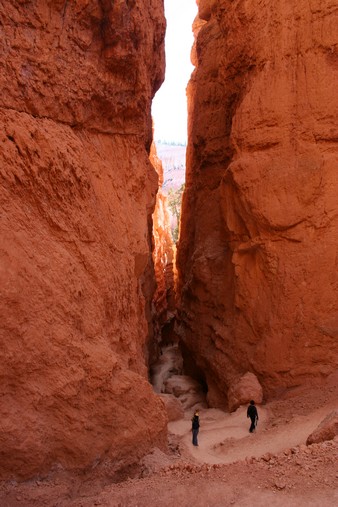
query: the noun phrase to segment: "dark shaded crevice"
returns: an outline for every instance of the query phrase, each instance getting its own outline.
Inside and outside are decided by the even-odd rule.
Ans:
[[[187,346],[181,341],[179,345],[182,354],[183,360],[183,368],[184,374],[189,376],[198,382],[201,386],[204,393],[207,394],[208,388],[206,377],[204,371],[199,367],[197,365],[194,359],[193,355]]]

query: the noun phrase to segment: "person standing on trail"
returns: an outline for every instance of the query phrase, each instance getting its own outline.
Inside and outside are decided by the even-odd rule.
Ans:
[[[251,433],[254,431],[257,425],[258,419],[258,415],[257,408],[256,408],[254,400],[252,400],[251,399],[250,404],[247,410],[247,418],[250,418],[251,420],[251,425],[249,431]]]
[[[194,446],[198,446],[198,440],[197,438],[199,430],[200,425],[199,420],[199,411],[197,410],[195,410],[194,415],[192,419],[192,442]]]

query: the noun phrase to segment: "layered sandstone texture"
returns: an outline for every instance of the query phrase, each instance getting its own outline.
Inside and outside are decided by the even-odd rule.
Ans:
[[[0,141],[1,215],[0,276],[1,370],[0,474],[2,478],[15,477],[24,478],[48,471],[53,466],[74,469],[88,467],[110,459],[111,471],[132,462],[155,445],[164,446],[166,417],[163,402],[154,395],[147,381],[146,352],[151,323],[150,313],[154,282],[150,232],[158,178],[147,157],[151,142],[150,103],[163,78],[164,68],[163,42],[165,26],[162,0],[119,1],[97,0],[38,0],[32,1],[2,0],[0,10],[1,33],[0,68],[0,112],[2,128]]]
[[[204,371],[209,389],[209,402],[213,405],[226,405],[227,390],[246,372],[254,373],[263,387],[265,396],[270,396],[285,388],[327,375],[337,367],[338,361],[338,199],[338,121],[338,8],[335,0],[300,0],[296,2],[257,0],[199,0],[199,17],[195,23],[196,45],[192,55],[196,68],[188,89],[189,105],[189,137],[186,192],[184,196],[178,258],[180,313],[181,325],[179,331],[198,367]]]

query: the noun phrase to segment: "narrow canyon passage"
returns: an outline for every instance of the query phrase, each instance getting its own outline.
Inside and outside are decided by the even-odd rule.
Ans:
[[[38,480],[65,480],[61,505],[74,507],[84,491],[94,506],[89,485],[95,479],[97,489],[142,473],[188,463],[219,464],[269,452],[280,452],[290,429],[292,445],[304,445],[306,436],[335,405],[337,393],[338,335],[337,92],[337,7],[334,0],[260,1],[199,0],[191,56],[194,68],[188,87],[188,141],[179,235],[174,249],[160,163],[153,141],[152,102],[164,79],[166,23],[163,0],[89,1],[3,0],[0,6],[0,125],[0,334],[0,475],[3,499],[9,490],[13,507],[17,507],[16,488],[21,480],[24,488]],[[243,406],[253,397],[259,406],[263,423],[250,441]],[[201,415],[200,454],[190,446],[191,414],[199,406]],[[312,451],[325,455],[325,445]]]
[[[338,73],[330,53],[336,58],[337,31],[329,28],[338,14],[331,3],[308,6],[305,2],[286,8],[284,3],[257,5],[239,1],[232,3],[216,2],[199,2],[199,13],[193,25],[196,43],[191,54],[195,68],[188,87],[189,131],[187,153],[187,170],[177,254],[176,330],[181,345],[195,370],[203,372],[207,405],[233,411],[252,397],[268,402],[281,397],[301,384],[311,389],[337,370],[338,349],[337,344],[337,254],[338,230],[335,197],[337,190],[337,146],[336,142],[337,96],[332,87]],[[321,413],[288,429],[295,432],[295,443],[305,442],[309,427],[325,413]],[[189,441],[188,416],[179,423],[170,423],[170,428]],[[156,367],[165,375],[170,374],[172,354],[166,351]],[[231,448],[242,448],[230,439],[224,445],[229,459],[233,459]],[[320,75],[327,77],[327,88],[320,87]],[[295,63],[293,55],[298,52],[302,65]],[[224,432],[228,435],[230,422],[224,422]],[[328,38],[322,38],[323,26],[328,30]],[[247,457],[244,442],[242,458]],[[281,444],[286,435],[281,431]]]

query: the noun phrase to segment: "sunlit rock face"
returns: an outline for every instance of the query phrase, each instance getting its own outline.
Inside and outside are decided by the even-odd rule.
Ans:
[[[209,399],[218,406],[224,404],[229,386],[246,372],[255,373],[264,389],[265,396],[272,395],[285,387],[297,385],[326,375],[338,366],[338,350],[337,243],[338,239],[337,188],[338,96],[336,90],[338,74],[337,31],[338,22],[336,6],[332,0],[268,1],[199,1],[200,20],[195,21],[197,41],[192,55],[197,66],[189,86],[189,137],[186,192],[184,196],[178,258],[181,335],[196,363],[205,373],[209,389]]]
[[[155,143],[151,145],[150,160],[158,175],[159,187],[156,199],[155,209],[153,215],[153,258],[155,274],[156,288],[153,300],[152,316],[153,330],[153,337],[149,344],[149,364],[151,365],[158,360],[160,353],[160,345],[166,334],[170,335],[170,339],[172,339],[171,334],[175,312],[174,268],[174,259],[175,249],[172,237],[169,211],[168,204],[168,200],[162,189],[163,181],[163,168],[162,163],[157,154]]]
[[[104,0],[46,1],[3,0],[1,4],[0,116],[3,127],[0,140],[1,215],[0,276],[1,377],[0,474],[2,478],[27,478],[56,466],[78,470],[110,459],[112,471],[137,459],[154,445],[163,446],[166,438],[166,417],[163,402],[155,396],[147,381],[146,347],[149,324],[148,312],[155,289],[151,247],[151,227],[158,177],[148,158],[151,139],[150,103],[153,95],[163,79],[164,62],[163,43],[165,25],[162,0],[150,0],[114,2]]]

